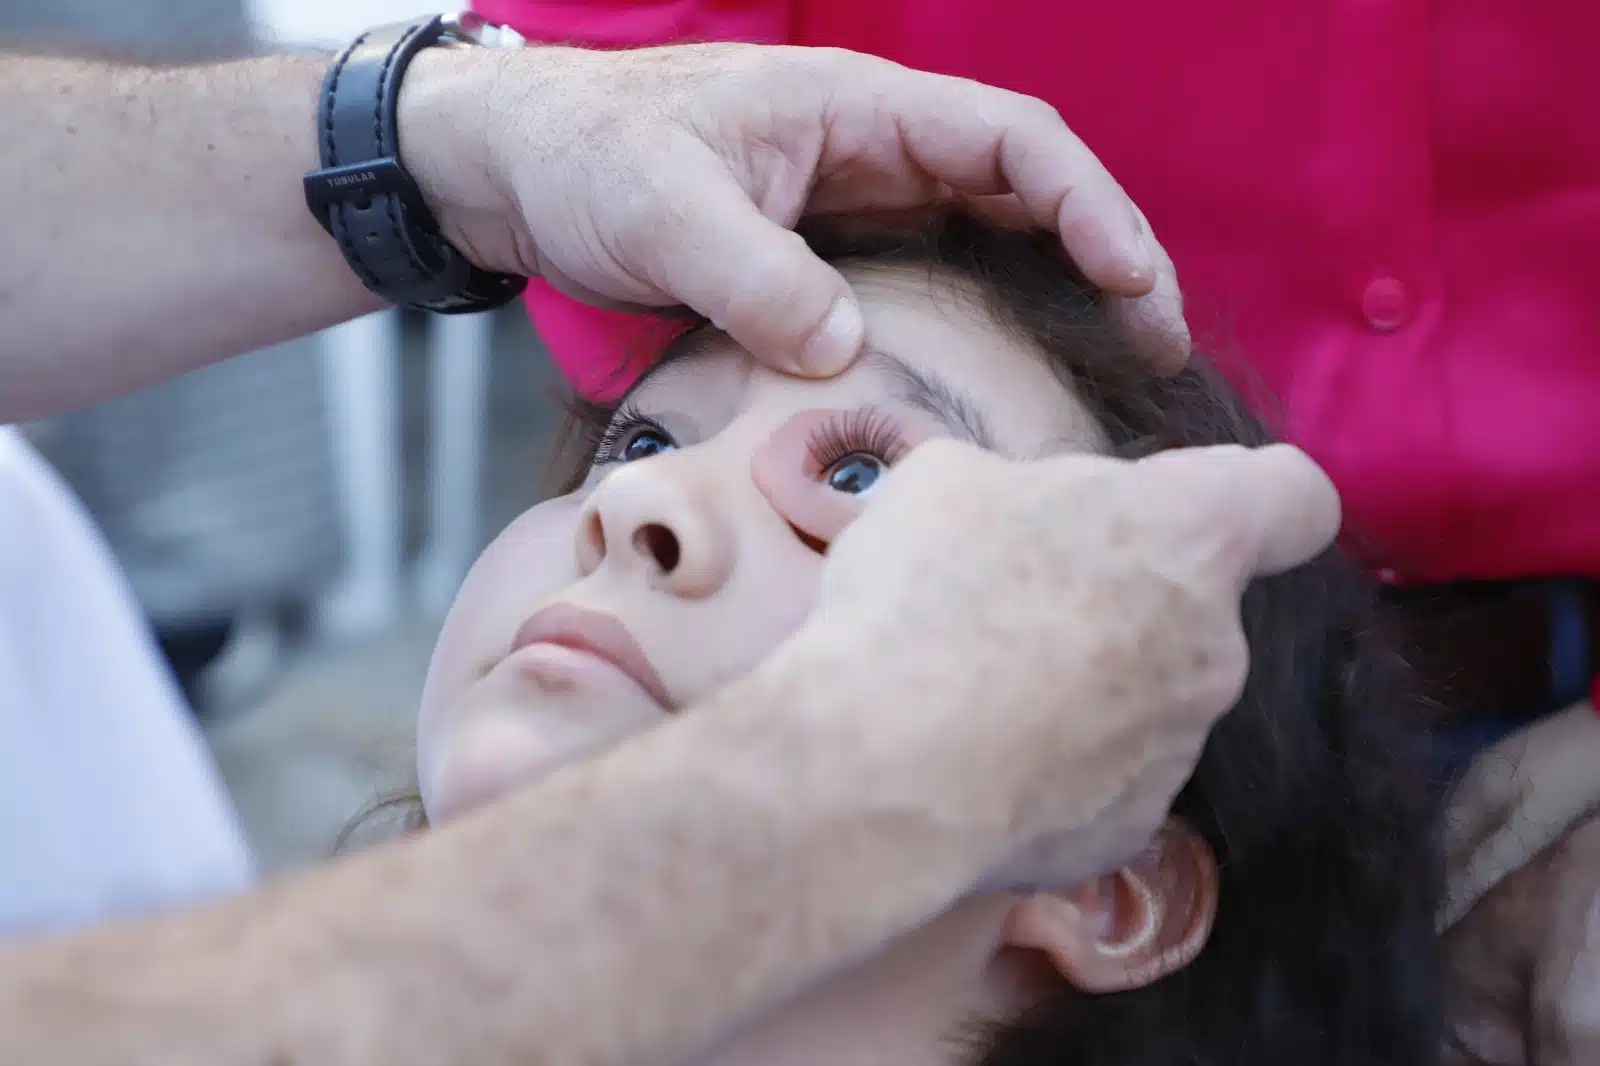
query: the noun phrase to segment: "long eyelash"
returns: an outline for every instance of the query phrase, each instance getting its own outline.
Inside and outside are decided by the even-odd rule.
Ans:
[[[655,420],[648,417],[632,404],[623,404],[611,416],[604,428],[600,430],[590,465],[597,467],[621,462],[617,447],[636,430],[643,428],[650,429],[670,439],[670,434]]]
[[[906,450],[903,436],[897,424],[891,417],[872,407],[864,407],[851,412],[832,415],[827,422],[812,432],[807,443],[810,460],[818,470],[825,470],[852,454],[871,454],[891,466],[901,458]]]

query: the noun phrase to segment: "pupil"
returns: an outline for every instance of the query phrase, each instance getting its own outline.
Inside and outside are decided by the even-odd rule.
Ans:
[[[882,469],[882,463],[872,456],[857,455],[848,457],[836,464],[828,478],[828,483],[831,488],[842,493],[857,495],[865,494],[872,488],[878,479]]]
[[[653,456],[667,450],[669,446],[667,441],[658,433],[651,431],[642,431],[623,447],[622,458],[626,461],[633,461]]]

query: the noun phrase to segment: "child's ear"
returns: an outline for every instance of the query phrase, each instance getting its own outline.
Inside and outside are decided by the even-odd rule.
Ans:
[[[1195,831],[1177,820],[1169,820],[1150,847],[1122,869],[1064,893],[1040,893],[1021,899],[1007,917],[1006,941],[1009,946],[1040,951],[1069,983],[1086,993],[1101,994],[1143,987],[1186,966],[1200,953],[1210,935],[1218,898],[1218,868],[1210,847]]]

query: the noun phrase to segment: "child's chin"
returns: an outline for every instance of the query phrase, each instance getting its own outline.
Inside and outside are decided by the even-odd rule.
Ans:
[[[438,824],[494,801],[506,792],[535,782],[567,765],[599,755],[631,735],[659,723],[667,713],[637,683],[616,668],[583,653],[556,646],[542,645],[521,649],[470,691],[452,710],[443,749],[429,776],[425,796],[430,823]]]
[[[426,809],[430,824],[437,826],[487,804],[519,786],[532,783],[560,767],[557,751],[542,737],[534,724],[504,710],[496,709],[477,715],[455,732],[425,791]]]

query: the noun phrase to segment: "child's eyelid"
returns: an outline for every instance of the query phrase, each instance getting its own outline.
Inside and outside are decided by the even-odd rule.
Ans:
[[[769,436],[757,449],[752,459],[751,472],[753,481],[775,511],[797,531],[808,544],[828,544],[860,513],[860,501],[850,496],[829,490],[821,482],[816,446],[819,434],[828,436],[830,424],[841,423],[846,411],[812,409],[798,412]]]
[[[655,424],[653,419],[649,418],[640,408],[631,402],[627,402],[616,409],[609,418],[606,428],[608,432],[616,432],[634,428],[640,425],[651,425]]]
[[[815,474],[851,455],[858,454],[873,455],[890,465],[900,461],[912,446],[908,441],[908,429],[902,420],[883,408],[870,404],[864,404],[856,408],[815,412],[821,417],[809,434],[806,451],[811,474]]]
[[[659,433],[676,446],[676,438],[658,420],[645,414],[630,404],[626,404],[614,413],[599,435],[592,460],[594,466],[606,465],[620,461],[617,453],[619,445],[637,431],[646,429]]]
[[[815,451],[818,441],[834,437],[833,451],[842,459],[848,454],[883,451],[886,463],[898,462],[925,441],[939,434],[922,420],[873,408],[865,409],[879,417],[877,440],[860,432],[867,425],[862,418],[863,409],[811,409],[796,413],[758,448],[750,466],[753,480],[774,510],[797,531],[808,546],[825,548],[871,505],[868,499],[829,488],[817,460],[829,455]]]

